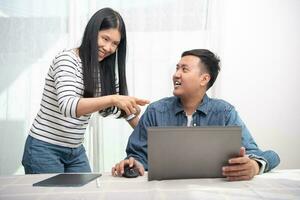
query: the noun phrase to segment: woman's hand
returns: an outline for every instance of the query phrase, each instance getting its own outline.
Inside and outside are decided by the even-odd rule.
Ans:
[[[148,100],[140,99],[139,98],[122,95],[106,95],[108,96],[104,96],[89,98],[80,98],[80,99],[77,106],[76,112],[76,116],[79,117],[83,115],[92,113],[110,107],[115,106],[123,110],[126,112],[127,117],[131,114],[140,113],[138,105],[139,106],[143,106],[149,103],[149,101]]]
[[[112,95],[112,104],[120,109],[125,111],[127,116],[131,115],[132,114],[138,115],[140,113],[140,109],[139,106],[143,106],[147,104],[149,104],[150,101],[149,100],[141,99],[134,97],[122,95]]]

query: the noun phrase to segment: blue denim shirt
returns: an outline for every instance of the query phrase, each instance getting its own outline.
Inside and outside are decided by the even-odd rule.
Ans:
[[[264,171],[265,172],[269,171],[274,168],[279,164],[280,160],[279,156],[273,151],[264,151],[260,150],[251,135],[249,131],[235,109],[232,105],[223,100],[210,98],[206,95],[205,95],[202,102],[192,116],[193,120],[192,121],[193,126],[242,126],[242,145],[246,148],[246,152],[249,157],[265,160],[266,164]],[[138,124],[129,138],[126,150],[127,157],[133,157],[142,163],[145,169],[148,170],[147,157],[147,133],[146,128],[153,126],[187,126],[187,118],[180,100],[177,96],[172,97],[168,97],[152,103],[147,107]]]

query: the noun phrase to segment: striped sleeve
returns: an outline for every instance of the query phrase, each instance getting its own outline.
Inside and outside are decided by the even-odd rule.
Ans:
[[[56,89],[57,93],[58,102],[59,106],[59,110],[62,115],[66,117],[71,117],[76,118],[76,113],[77,105],[79,101],[80,98],[78,94],[76,94],[76,65],[73,61],[73,58],[67,53],[63,53],[55,58],[52,65],[51,69],[51,73],[54,80],[54,85]]]

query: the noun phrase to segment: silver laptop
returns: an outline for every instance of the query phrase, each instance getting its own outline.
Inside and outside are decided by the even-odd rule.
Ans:
[[[235,126],[206,126],[204,127],[148,127],[148,180],[182,179],[195,178],[218,178],[222,177],[222,166],[227,165],[228,163],[228,159],[238,155],[241,144],[241,127]]]

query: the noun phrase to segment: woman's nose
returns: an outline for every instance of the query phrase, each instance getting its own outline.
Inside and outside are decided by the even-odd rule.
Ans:
[[[110,52],[110,50],[111,48],[109,43],[106,43],[103,47],[103,48],[106,52]]]

